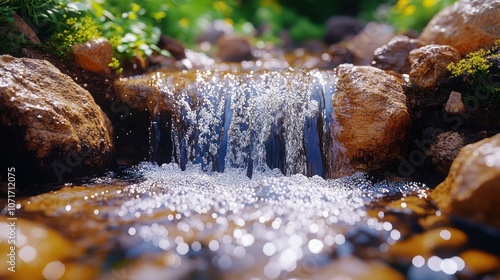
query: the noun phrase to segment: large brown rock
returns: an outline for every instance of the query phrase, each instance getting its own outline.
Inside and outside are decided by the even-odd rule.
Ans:
[[[453,162],[447,177],[432,193],[432,197],[437,203],[440,208],[447,213],[467,219],[476,223],[485,224],[500,228],[500,197],[498,194],[500,190],[500,133],[490,138],[487,138],[473,144],[468,145],[463,148]]]
[[[428,90],[433,90],[437,87],[438,82],[446,78],[448,74],[446,67],[452,62],[458,62],[460,59],[460,55],[457,50],[450,46],[438,45],[428,45],[414,50],[409,53],[409,59],[411,63],[411,70],[409,74],[410,82],[417,87]]]
[[[19,179],[41,182],[50,181],[62,181],[68,178],[101,170],[109,165],[113,151],[112,127],[110,121],[93,99],[89,92],[78,85],[47,61],[26,58],[18,59],[6,55],[0,57],[0,126],[1,136],[0,149],[2,153],[1,165],[14,166]],[[24,172],[26,176],[20,176]]]
[[[411,120],[404,93],[401,85],[396,78],[377,68],[369,66],[349,66],[344,64],[339,67],[339,75],[337,85],[337,92],[333,98],[334,113],[331,128],[334,143],[330,150],[330,168],[329,177],[338,177],[351,174],[357,171],[367,171],[384,169],[398,157],[410,127]]]
[[[449,45],[457,49],[462,56],[478,49],[493,47],[495,40],[500,39],[500,19],[499,15],[500,7],[500,0],[462,0],[443,10],[432,18],[421,34],[420,39],[423,44],[432,44]]]

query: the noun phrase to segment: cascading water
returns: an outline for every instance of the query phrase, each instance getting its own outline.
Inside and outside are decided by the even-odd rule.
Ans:
[[[286,70],[288,71],[228,72],[196,71],[182,75],[169,75],[160,73],[153,75],[151,80],[155,96],[150,98],[150,107],[152,122],[151,160],[158,162],[178,162],[183,170],[188,162],[199,164],[204,171],[223,171],[227,167],[247,169],[247,175],[251,177],[254,170],[278,168],[285,174],[324,175],[327,166],[323,151],[329,136],[329,118],[332,111],[331,99],[335,91],[335,74],[331,71],[305,70]],[[162,159],[158,155],[158,145],[161,141],[170,147],[171,154]],[[164,103],[169,113],[162,125],[159,121],[158,109]],[[158,135],[160,125],[170,127],[170,135]],[[178,80],[192,80],[187,83]]]
[[[311,70],[288,70],[284,71],[234,72],[193,71],[169,74],[160,72],[151,74],[142,96],[151,115],[150,136],[150,160],[160,164],[144,163],[127,171],[134,179],[130,181],[109,177],[97,178],[82,188],[69,188],[32,198],[21,206],[22,211],[43,211],[55,228],[85,248],[86,255],[78,260],[101,265],[98,279],[328,279],[334,274],[343,275],[343,268],[334,268],[350,256],[347,266],[371,267],[364,259],[378,250],[383,251],[400,239],[408,237],[408,229],[399,230],[388,221],[380,220],[386,211],[375,210],[379,201],[401,199],[400,206],[406,208],[406,197],[418,196],[418,201],[426,197],[427,189],[424,185],[408,182],[374,182],[365,174],[360,173],[337,179],[324,179],[319,176],[327,173],[326,150],[331,147],[330,116],[333,111],[331,102],[336,80],[334,72]],[[398,272],[388,272],[383,279],[392,279]],[[363,272],[367,279],[372,276],[369,270]]]

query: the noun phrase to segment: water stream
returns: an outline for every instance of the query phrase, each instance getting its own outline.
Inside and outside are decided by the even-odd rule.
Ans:
[[[150,161],[126,171],[134,180],[119,178],[113,174],[91,180],[82,187],[68,186],[57,192],[32,197],[22,202],[20,214],[53,227],[79,250],[86,252],[77,258],[63,260],[62,267],[90,271],[95,279],[329,279],[336,275],[348,275],[358,279],[369,279],[373,273],[385,279],[396,279],[402,274],[381,261],[391,245],[411,235],[414,225],[399,221],[401,217],[415,219],[419,216],[407,209],[406,199],[417,198],[420,215],[434,215],[436,209],[426,206],[427,188],[419,183],[378,181],[362,173],[337,179],[322,179],[328,168],[325,150],[331,145],[330,118],[333,111],[331,101],[336,81],[334,72],[313,70],[288,70],[279,72],[268,71],[228,72],[196,71],[175,74],[157,73],[151,76],[150,84],[154,89],[148,96],[148,109],[151,115],[150,140]],[[398,207],[404,209],[384,221],[390,206],[375,206],[383,201],[400,201]],[[30,252],[38,253],[32,246]]]
[[[329,141],[330,117],[332,110],[331,100],[335,90],[335,74],[331,71],[305,70],[287,70],[289,71],[226,72],[198,71],[184,75],[152,75],[152,84],[155,89],[151,107],[152,123],[151,132],[151,160],[158,162],[177,162],[183,170],[188,162],[201,165],[202,170],[223,172],[226,167],[245,168],[250,178],[254,171],[278,168],[285,174],[325,175],[326,169],[325,150]],[[164,103],[169,107],[170,115],[166,119],[160,120],[158,110]],[[170,154],[159,156],[160,142],[169,147]],[[170,128],[170,133],[161,136],[161,125]],[[184,79],[192,80],[190,83],[179,83]]]

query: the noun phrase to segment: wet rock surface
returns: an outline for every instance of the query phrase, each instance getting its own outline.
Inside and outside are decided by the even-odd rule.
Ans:
[[[447,178],[433,191],[432,196],[437,202],[439,207],[450,214],[473,222],[477,224],[484,224],[500,228],[500,211],[498,207],[500,200],[500,196],[498,196],[498,188],[500,185],[500,133],[494,136],[466,146],[462,149],[454,161],[451,167]]]
[[[113,153],[112,127],[109,120],[86,90],[75,84],[72,80],[46,61],[30,59],[18,59],[8,56],[1,56],[1,88],[0,92],[1,106],[0,115],[2,135],[2,166],[17,166],[26,173],[20,180],[33,180],[41,182],[52,181],[62,181],[64,176],[77,176],[96,172],[108,167]]]
[[[409,57],[411,64],[411,70],[409,74],[410,80],[412,84],[423,89],[432,90],[436,88],[439,82],[448,77],[448,73],[446,67],[452,62],[458,62],[460,59],[460,55],[457,50],[450,46],[436,45],[428,45],[414,50],[410,52]]]
[[[108,40],[104,38],[98,38],[100,39],[95,39],[82,44],[77,44],[71,47],[71,52],[77,65],[86,70],[96,73],[105,74],[109,74],[110,70],[109,66],[107,66],[111,63],[114,53],[112,47]]]
[[[388,44],[379,48],[375,50],[374,54],[374,58],[371,64],[373,66],[385,70],[391,70],[403,74],[408,74],[411,69],[411,63],[408,58],[410,52],[415,49],[419,48],[420,46],[419,40],[415,39],[411,39],[406,36],[398,36],[391,39]]]
[[[432,44],[449,45],[455,48],[462,56],[481,48],[488,48],[493,46],[495,41],[500,37],[500,19],[497,14],[500,9],[500,1],[496,0],[489,1],[483,0],[461,0],[437,14],[427,25],[421,34],[420,39],[423,44]]]
[[[328,176],[335,178],[358,171],[380,170],[386,167],[398,157],[410,127],[411,120],[402,87],[394,77],[379,69],[369,66],[351,66],[345,65],[340,67],[337,85],[337,92],[333,98],[334,115],[332,125],[332,138],[336,140],[339,146],[330,148],[329,152],[331,157],[330,163],[332,170]]]

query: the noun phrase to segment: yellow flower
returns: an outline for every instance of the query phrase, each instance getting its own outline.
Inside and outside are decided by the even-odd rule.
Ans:
[[[437,1],[435,0],[425,0],[423,1],[423,5],[425,8],[429,8],[435,5]]]
[[[398,0],[398,1],[395,7],[398,10],[402,10],[409,4],[409,0]]]
[[[405,16],[409,16],[413,14],[416,10],[416,6],[414,5],[410,5],[406,7],[403,11],[403,15]]]
[[[190,23],[189,19],[185,17],[184,17],[180,19],[179,22],[179,26],[183,28],[185,28],[189,27]]]

